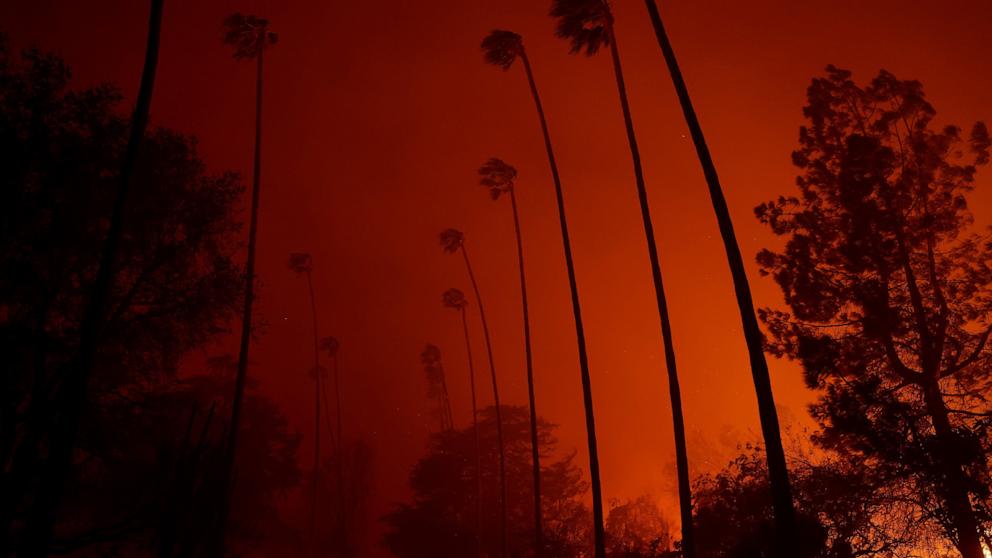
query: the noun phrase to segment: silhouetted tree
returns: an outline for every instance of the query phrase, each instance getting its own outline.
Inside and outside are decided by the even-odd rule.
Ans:
[[[799,147],[792,159],[801,172],[797,181],[800,197],[782,197],[755,209],[760,220],[788,241],[780,251],[763,250],[758,257],[763,273],[771,274],[782,290],[790,312],[762,310],[762,317],[770,328],[772,352],[800,361],[808,385],[821,393],[812,413],[824,429],[819,441],[878,473],[914,479],[918,506],[944,528],[947,539],[967,558],[982,558],[981,536],[988,526],[988,404],[986,398],[992,354],[988,344],[992,314],[992,244],[988,235],[966,235],[972,220],[964,195],[974,187],[976,168],[989,162],[990,137],[984,124],[976,124],[966,139],[956,126],[934,127],[935,110],[926,100],[920,82],[900,80],[884,70],[864,88],[854,83],[849,72],[828,66],[826,76],[812,80],[804,113],[809,123],[800,128]]]
[[[462,291],[456,288],[450,288],[442,294],[442,304],[446,307],[453,309],[459,312],[463,326],[470,383],[472,416],[475,441],[475,457],[476,461],[474,473],[476,487],[474,500],[476,507],[476,555],[482,557],[482,547],[480,538],[482,531],[482,519],[481,456],[481,450],[478,426],[478,412],[476,396],[476,387],[474,367],[466,308],[468,303]]]
[[[606,521],[607,553],[611,558],[674,558],[676,555],[669,551],[670,541],[669,525],[655,501],[645,494],[632,500],[614,503],[610,510]]]
[[[66,412],[66,393],[58,388],[78,369],[83,318],[106,247],[108,220],[118,199],[122,163],[133,126],[117,111],[122,95],[109,84],[82,90],[69,90],[69,69],[58,57],[35,50],[25,51],[19,58],[8,56],[5,43],[0,40],[0,151],[6,154],[0,176],[0,459],[0,533],[3,551],[26,546],[27,510],[35,510],[35,528],[43,530],[43,497],[52,501],[54,488],[40,484],[57,468],[55,447],[55,416]],[[128,226],[116,249],[114,273],[105,301],[84,408],[79,416],[71,463],[102,450],[91,445],[104,426],[99,417],[108,401],[121,400],[143,384],[161,385],[173,376],[182,357],[223,330],[235,309],[239,274],[234,264],[237,200],[243,188],[234,174],[209,175],[196,149],[196,139],[167,129],[147,130],[130,179],[131,189],[122,219]],[[65,495],[77,493],[77,467],[72,466]],[[41,531],[33,531],[33,553],[47,542]],[[186,423],[188,406],[176,420]],[[64,521],[60,513],[58,533],[62,537]]]
[[[663,25],[655,0],[645,0],[651,21],[670,74],[706,180],[711,200],[719,226],[733,281],[751,366],[767,460],[774,500],[779,555],[783,557],[794,556],[799,548],[791,490],[767,363],[763,348],[763,339],[755,313],[754,305],[742,257],[722,187],[673,49]],[[685,523],[687,510],[683,507],[683,523]]]
[[[658,250],[650,210],[644,175],[615,34],[613,16],[608,0],[552,0],[551,16],[557,19],[556,36],[570,41],[572,54],[584,53],[593,57],[604,45],[610,50],[632,161],[660,321],[672,413],[684,548],[685,557],[693,558],[691,508],[692,504],[681,397],[672,333]],[[602,502],[594,502],[594,515],[597,519],[596,557],[602,558],[605,552],[602,534]]]
[[[793,483],[797,512],[797,523],[803,543],[799,558],[853,558],[857,556],[898,557],[943,554],[928,546],[924,525],[905,502],[912,488],[899,480],[876,475],[874,471],[817,451],[792,456]],[[701,558],[747,558],[772,555],[776,551],[775,522],[766,461],[761,446],[746,445],[738,456],[717,473],[698,478],[695,485],[698,553]]]
[[[164,0],[151,0],[147,42],[143,69],[129,134],[119,174],[117,187],[96,275],[82,316],[78,356],[65,375],[56,393],[55,413],[50,417],[49,440],[49,455],[44,467],[38,493],[28,520],[21,556],[47,556],[57,511],[63,496],[66,477],[69,473],[81,416],[84,410],[96,352],[106,320],[109,296],[116,278],[116,264],[124,231],[125,214],[139,153],[145,136],[157,69],[162,15]]]
[[[237,372],[234,388],[234,395],[229,433],[228,465],[225,482],[229,487],[232,483],[243,394],[247,378],[248,356],[252,332],[252,314],[254,298],[258,212],[261,184],[263,81],[263,62],[265,50],[277,42],[277,35],[269,31],[269,23],[267,19],[235,13],[225,18],[223,42],[233,48],[235,60],[255,59],[256,63],[255,112],[255,130],[250,217],[248,237],[248,251],[245,272],[244,302]],[[223,543],[226,514],[225,510],[218,529],[219,544]],[[229,506],[225,497],[221,508]]]
[[[535,540],[535,555],[542,555],[542,536],[539,450],[537,436],[537,416],[534,384],[531,333],[522,240],[515,190],[517,172],[514,167],[497,158],[491,158],[479,168],[480,184],[488,189],[493,200],[498,200],[504,193],[509,194],[516,239],[523,313],[526,369],[527,374],[529,411],[531,416],[532,462],[534,489]]]
[[[340,342],[336,337],[328,336],[320,340],[320,347],[331,359],[335,401],[335,420],[336,436],[332,436],[332,445],[334,452],[332,459],[336,467],[337,481],[334,485],[338,488],[337,499],[337,509],[341,519],[337,523],[338,528],[345,529],[349,521],[347,514],[345,487],[346,483],[343,470],[345,441],[343,435],[343,416],[341,399],[339,360]],[[325,382],[321,386],[326,412],[330,413],[326,391],[324,387]],[[342,532],[337,534],[337,540],[342,541],[347,541],[347,533]]]
[[[306,277],[311,308],[313,344],[313,365],[311,371],[315,384],[314,395],[314,428],[313,441],[314,449],[312,473],[314,479],[319,478],[321,456],[320,441],[321,396],[323,370],[320,364],[320,351],[316,305],[312,278],[313,262],[310,254],[302,253],[291,253],[289,259],[288,266],[295,273]],[[311,547],[311,554],[316,555],[318,551],[316,543],[315,532],[317,517],[318,495],[317,484],[315,481],[312,485],[309,525],[309,543]]]
[[[590,375],[584,328],[565,209],[563,190],[548,126],[543,107],[530,62],[521,36],[511,31],[503,30],[493,30],[483,41],[481,46],[486,61],[506,71],[513,65],[517,58],[521,60],[540,123],[554,185],[572,306],[572,312],[575,323],[581,382],[583,386],[584,406],[586,410],[586,426],[591,467],[590,468],[594,494],[599,492],[600,482]],[[537,548],[542,551],[543,530],[540,526],[541,516],[535,516]]]
[[[471,556],[477,536],[482,542],[484,555],[492,556],[502,551],[501,536],[475,533],[473,491],[474,427],[433,435],[428,453],[414,468],[409,481],[414,495],[411,503],[402,505],[384,518],[388,528],[384,544],[399,558],[426,557],[441,558]],[[581,500],[588,487],[573,462],[574,453],[554,461],[556,442],[552,425],[539,419],[539,439],[543,458],[544,514],[546,518],[548,553],[555,556],[582,556],[588,544],[588,512]],[[531,496],[532,484],[529,426],[529,414],[526,408],[506,406],[502,412],[508,485],[511,493],[509,552],[512,556],[526,555],[533,546]],[[491,407],[480,411],[479,429],[482,435],[484,496],[487,525],[499,522],[497,501],[501,500],[497,467],[493,466],[499,450],[495,409]]]
[[[486,343],[488,360],[490,369],[496,417],[497,437],[499,444],[500,481],[501,489],[500,510],[500,526],[502,546],[500,556],[506,556],[507,551],[508,509],[505,461],[499,393],[491,340],[480,291],[464,243],[464,234],[460,231],[453,229],[445,229],[440,235],[440,242],[444,251],[452,254],[460,251],[462,255],[476,298]]]

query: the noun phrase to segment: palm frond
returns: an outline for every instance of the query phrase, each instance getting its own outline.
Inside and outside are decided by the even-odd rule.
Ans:
[[[234,50],[234,58],[238,60],[256,58],[264,48],[276,44],[279,35],[268,31],[268,19],[236,12],[226,17],[223,24],[224,30],[222,42],[227,45],[232,46]]]
[[[458,310],[460,310],[466,306],[468,302],[464,294],[460,289],[454,288],[450,288],[442,294],[442,304],[446,307]]]
[[[462,245],[464,241],[464,233],[456,229],[450,228],[440,232],[440,243],[445,252],[452,253],[456,252]]]
[[[522,37],[518,34],[512,31],[496,29],[491,32],[481,43],[481,48],[483,52],[485,61],[506,70],[510,68],[523,49]]]
[[[334,336],[328,336],[321,339],[319,343],[319,348],[326,353],[331,357],[335,357],[340,347],[340,343]]]
[[[557,20],[556,31],[556,36],[571,41],[570,52],[574,54],[583,52],[589,56],[596,54],[601,47],[609,45],[610,41],[610,35],[609,28],[612,24],[612,15],[609,4],[606,0],[553,0],[550,15]]]
[[[497,158],[491,158],[479,168],[478,173],[480,176],[480,185],[489,189],[492,200],[497,200],[503,193],[507,193],[514,187],[517,171],[514,167]]]
[[[288,267],[293,271],[299,274],[308,273],[312,271],[312,258],[310,254],[306,253],[291,253],[288,262]]]

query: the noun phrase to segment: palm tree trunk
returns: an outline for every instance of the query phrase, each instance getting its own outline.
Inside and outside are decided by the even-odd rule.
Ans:
[[[311,272],[307,270],[307,279],[312,315],[312,325],[314,357],[313,367],[315,382],[315,409],[314,424],[315,430],[314,439],[313,479],[309,525],[309,539],[311,546],[311,555],[315,557],[319,554],[316,533],[317,507],[320,472],[320,428],[321,402],[320,398],[322,391],[321,372],[319,362],[319,343],[317,313]]]
[[[48,548],[53,532],[57,510],[63,496],[66,478],[69,472],[80,420],[86,404],[88,385],[105,318],[105,309],[112,290],[115,277],[114,269],[123,233],[125,212],[139,153],[147,128],[158,61],[164,0],[151,0],[150,7],[147,42],[143,69],[117,189],[113,204],[110,222],[90,300],[85,309],[80,328],[80,346],[76,364],[72,366],[56,396],[56,415],[52,422],[49,458],[42,471],[39,493],[30,513],[26,530],[24,551],[19,556],[34,558],[48,555]]]
[[[543,554],[543,538],[541,496],[540,465],[538,430],[533,371],[531,333],[521,230],[515,193],[515,188],[511,187],[510,192],[511,206],[513,215],[518,255],[518,264],[520,279],[524,326],[525,354],[527,377],[532,458],[535,542],[535,557],[540,558]]]
[[[254,296],[258,216],[260,192],[262,141],[263,74],[264,48],[260,48],[257,57],[256,84],[255,131],[252,193],[250,215],[248,247],[241,335],[235,385],[222,480],[221,505],[217,535],[221,545],[215,551],[222,552],[233,484],[233,478],[244,392],[247,378],[247,371],[252,328],[252,316]]]
[[[466,266],[476,297],[483,329],[491,375],[492,386],[495,406],[499,460],[499,476],[501,497],[500,502],[500,555],[504,557],[508,556],[508,547],[507,488],[505,472],[505,453],[503,437],[502,416],[496,373],[490,335],[479,288],[464,245],[462,244],[461,249]]]
[[[347,534],[348,515],[343,468],[343,462],[345,455],[345,446],[343,436],[341,396],[339,378],[339,358],[336,352],[333,357],[333,379],[334,383],[337,438],[337,449],[335,463],[335,470],[339,511],[338,542],[343,548],[346,542]]]
[[[646,239],[662,334],[673,423],[680,506],[683,553],[688,558],[693,558],[695,549],[692,524],[692,502],[683,413],[673,338],[658,249],[653,226],[639,149],[637,142],[618,49],[613,27],[609,24],[610,48],[633,164],[639,202]]]
[[[474,367],[467,318],[467,313],[463,305],[461,311],[467,354],[470,379],[471,399],[475,448],[476,467],[475,472],[476,490],[475,497],[477,526],[476,527],[476,544],[477,556],[481,558],[483,554],[481,542],[482,533],[481,470],[481,449],[478,426],[478,414],[476,396],[476,387]]]
[[[586,425],[593,509],[595,558],[605,558],[605,540],[604,517],[597,443],[590,374],[586,343],[569,232],[568,229],[561,180],[545,115],[530,63],[525,51],[521,51],[521,57],[539,118],[554,184],[572,305],[572,310],[575,324]]]
[[[751,292],[729,211],[717,173],[671,44],[665,31],[655,0],[645,0],[654,29],[672,79],[704,173],[729,263],[750,360],[757,399],[773,498],[779,556],[790,557],[799,555],[799,542],[791,490],[767,363],[763,350],[763,338],[755,314]]]

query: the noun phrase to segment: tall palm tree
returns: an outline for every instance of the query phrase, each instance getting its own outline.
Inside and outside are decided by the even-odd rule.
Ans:
[[[506,557],[508,550],[508,523],[507,488],[505,472],[505,453],[502,424],[502,416],[495,365],[490,335],[481,295],[465,245],[463,232],[453,229],[446,229],[440,235],[440,242],[444,251],[452,254],[460,251],[462,255],[476,298],[486,343],[488,360],[490,369],[496,416],[498,452],[499,456],[500,506],[500,555]]]
[[[343,462],[345,451],[343,436],[343,427],[341,397],[339,374],[339,360],[340,342],[334,336],[328,336],[321,339],[319,348],[326,353],[331,361],[335,400],[335,418],[336,436],[332,434],[331,439],[334,451],[334,469],[337,488],[336,493],[339,507],[338,540],[343,542],[347,535],[348,515],[344,483]],[[330,413],[326,391],[322,384],[322,392],[325,408],[328,414]]]
[[[673,339],[658,250],[648,199],[644,175],[614,30],[614,19],[608,0],[553,0],[551,15],[558,19],[556,33],[559,37],[570,41],[572,54],[583,52],[589,56],[596,54],[602,46],[608,46],[610,51],[631,154],[636,185],[646,240],[661,327],[671,406],[672,410],[680,504],[683,552],[687,558],[693,558],[695,548],[692,525],[692,505],[683,413]]]
[[[555,189],[558,212],[576,332],[581,381],[583,390],[594,516],[594,535],[596,548],[602,547],[604,535],[603,510],[596,432],[588,357],[570,237],[568,230],[562,185],[545,114],[530,62],[521,36],[511,31],[494,30],[483,41],[481,46],[486,61],[506,71],[511,67],[517,58],[521,60],[540,123]]]
[[[481,474],[481,450],[478,426],[478,413],[476,397],[476,388],[475,375],[466,309],[468,302],[463,292],[456,288],[451,288],[442,293],[442,304],[446,307],[458,311],[461,317],[464,332],[470,381],[473,428],[475,440],[475,449],[476,465],[475,469],[476,491],[475,495],[476,513],[476,546],[477,556],[482,557],[481,539],[482,529]]]
[[[755,314],[752,296],[732,221],[719,178],[675,55],[654,0],[644,0],[672,80],[701,165],[719,226],[731,272],[751,365],[753,380],[758,401],[760,420],[766,451],[766,455],[772,492],[780,556],[798,556],[799,543],[790,484],[766,359],[763,350],[763,339]]]
[[[255,276],[256,246],[260,190],[262,142],[263,70],[264,52],[277,42],[277,35],[269,30],[269,20],[257,16],[233,13],[224,20],[225,31],[223,42],[234,49],[233,57],[237,60],[254,59],[256,63],[255,106],[255,130],[252,190],[242,323],[239,353],[222,481],[224,483],[218,537],[222,544],[227,518],[230,495],[244,393],[247,377],[249,347],[251,339]]]
[[[110,217],[109,225],[91,294],[80,323],[80,344],[77,359],[56,395],[56,413],[50,432],[50,454],[42,472],[39,492],[28,519],[23,556],[47,556],[57,509],[63,497],[65,479],[69,473],[78,430],[79,420],[85,406],[87,389],[105,318],[107,302],[115,280],[115,266],[124,229],[124,216],[138,158],[147,127],[158,62],[164,0],[151,0],[145,56],[139,88]]]
[[[429,398],[437,401],[440,426],[440,433],[449,432],[454,429],[453,419],[440,348],[431,343],[427,343],[419,356],[428,382],[428,394]]]
[[[491,158],[479,168],[480,184],[488,189],[493,200],[498,200],[504,193],[509,195],[516,238],[524,328],[525,356],[528,390],[532,460],[535,542],[535,556],[539,557],[543,555],[543,540],[539,444],[533,370],[532,347],[530,322],[521,230],[515,193],[516,169],[498,158]]]
[[[314,434],[313,480],[309,523],[309,537],[311,554],[316,556],[318,552],[315,535],[316,531],[318,489],[320,474],[320,429],[322,376],[324,372],[320,364],[320,351],[318,329],[318,323],[312,277],[313,262],[311,255],[304,253],[294,253],[290,255],[288,266],[291,270],[298,274],[306,277],[310,300],[312,319],[313,351],[313,362],[312,373],[315,384],[314,395],[315,399]]]

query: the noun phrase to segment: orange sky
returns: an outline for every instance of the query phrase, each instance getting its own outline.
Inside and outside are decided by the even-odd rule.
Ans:
[[[563,448],[576,448],[585,466],[581,394],[565,272],[550,176],[531,99],[518,66],[506,74],[482,63],[477,44],[495,26],[523,34],[542,91],[561,167],[586,323],[606,498],[628,498],[647,492],[671,500],[673,457],[659,327],[629,157],[609,59],[568,56],[566,43],[554,38],[546,0],[478,0],[335,2],[313,0],[167,0],[152,122],[195,133],[211,168],[250,170],[253,65],[234,62],[219,41],[222,16],[235,10],[269,16],[281,41],[267,58],[265,150],[259,250],[263,336],[254,347],[251,373],[305,433],[309,424],[308,311],[305,288],[284,265],[290,251],[310,251],[314,256],[323,333],[341,338],[347,432],[362,434],[376,447],[377,512],[404,496],[407,474],[435,424],[417,356],[427,340],[443,348],[457,424],[470,421],[460,321],[438,301],[448,286],[469,287],[460,260],[441,254],[436,233],[449,226],[465,230],[490,316],[502,389],[509,403],[524,404],[526,391],[513,233],[508,200],[492,203],[474,171],[489,156],[499,156],[519,168],[518,190],[531,294],[539,413],[559,424]],[[755,204],[793,189],[794,171],[790,164],[807,84],[828,63],[852,69],[860,82],[882,69],[923,81],[942,122],[992,121],[991,4],[986,0],[927,2],[840,0],[828,2],[693,0],[660,3],[725,188],[758,304],[779,304],[780,295],[770,280],[758,276],[752,255],[775,240],[752,217]],[[726,263],[701,172],[641,1],[615,0],[615,14],[669,294],[694,474],[717,466],[737,441],[758,436],[756,406]],[[132,103],[145,43],[146,3],[133,0],[34,0],[0,5],[0,24],[18,48],[34,42],[58,51],[72,64],[79,85],[114,80]],[[803,406],[811,399],[793,365],[771,361],[774,385],[783,420],[808,424]],[[992,222],[992,181],[986,172],[972,201],[980,224]]]

